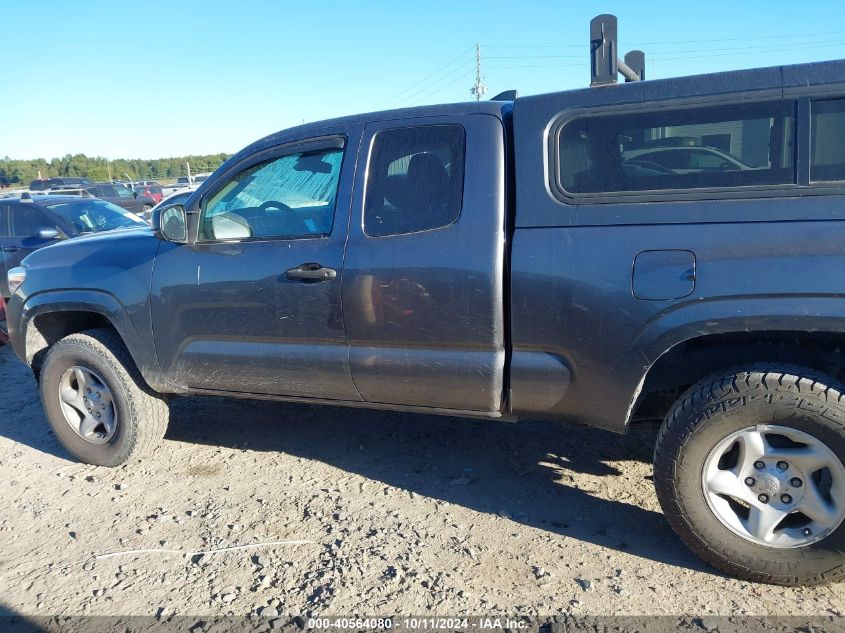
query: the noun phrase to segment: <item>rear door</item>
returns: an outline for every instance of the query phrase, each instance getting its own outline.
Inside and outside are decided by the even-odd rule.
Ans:
[[[496,117],[481,114],[381,122],[367,125],[361,145],[343,283],[344,313],[352,374],[359,391],[368,402],[490,412],[501,410],[504,360],[503,287],[505,223],[504,147],[502,122]]]

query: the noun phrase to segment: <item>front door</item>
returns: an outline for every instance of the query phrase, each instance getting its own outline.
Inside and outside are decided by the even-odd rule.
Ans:
[[[491,414],[501,410],[505,353],[503,300],[505,236],[504,134],[500,120],[491,115],[421,118],[368,124],[361,145],[354,206],[344,270],[344,313],[353,379],[367,402],[466,410]]]
[[[334,135],[280,145],[252,156],[222,172],[190,212],[200,214],[197,243],[186,245],[163,243],[156,258],[153,286],[153,323],[158,359],[170,382],[185,388],[343,400],[361,400],[350,374],[341,305],[343,251],[347,228],[355,152],[346,152],[346,136]]]

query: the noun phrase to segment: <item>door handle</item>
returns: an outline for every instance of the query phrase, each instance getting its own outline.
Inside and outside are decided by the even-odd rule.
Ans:
[[[292,280],[301,281],[309,281],[314,282],[325,281],[336,278],[337,274],[336,270],[331,268],[325,267],[318,263],[304,263],[297,267],[290,269],[285,272],[285,277]]]
[[[20,248],[15,246],[6,246],[1,249],[5,252],[16,252],[20,251]]]

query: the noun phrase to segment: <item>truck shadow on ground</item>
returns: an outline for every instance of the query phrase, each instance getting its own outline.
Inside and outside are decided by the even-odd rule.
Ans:
[[[192,443],[285,453],[320,462],[401,489],[489,514],[507,514],[509,520],[563,537],[571,538],[687,569],[715,573],[684,547],[653,503],[649,467],[656,429],[642,429],[624,437],[596,429],[538,421],[516,423],[333,407],[207,398],[177,398],[172,401],[168,439]],[[6,393],[0,435],[50,455],[69,458],[48,427],[31,372],[5,349],[0,350],[0,373]]]
[[[642,507],[645,499],[653,499],[650,463],[657,427],[643,428],[624,437],[596,429],[548,422],[527,421],[516,423],[345,408],[203,398],[178,398],[171,403],[171,424],[166,438],[173,440],[262,451],[277,451],[321,462],[395,487],[485,513],[502,515],[513,521],[554,534],[600,545],[682,568],[715,573],[690,552],[673,533],[660,512]]]

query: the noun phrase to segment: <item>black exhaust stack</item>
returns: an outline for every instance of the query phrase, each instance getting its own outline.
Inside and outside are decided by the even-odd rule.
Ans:
[[[617,83],[620,72],[625,78],[625,82],[645,80],[645,57],[644,52],[637,50],[625,54],[624,61],[618,57],[618,38],[617,17],[611,14],[603,14],[591,19],[590,27],[591,86],[603,86]]]

